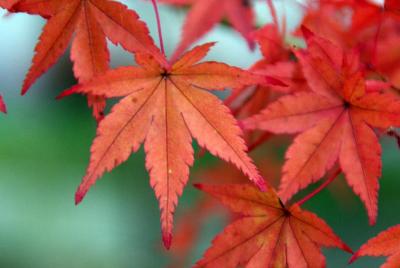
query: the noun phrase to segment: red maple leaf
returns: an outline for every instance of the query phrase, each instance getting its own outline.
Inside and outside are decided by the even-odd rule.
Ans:
[[[7,9],[11,7],[14,3],[15,2],[17,1],[15,0],[0,0],[0,7]]]
[[[286,161],[283,167],[283,175],[279,191],[282,199],[286,201],[296,193],[310,184],[321,179],[328,169],[332,167],[338,159],[348,183],[365,204],[371,224],[375,223],[377,215],[378,180],[381,174],[381,148],[377,137],[372,127],[384,129],[394,126],[400,126],[400,100],[394,95],[380,91],[381,87],[373,81],[366,81],[359,69],[357,53],[351,52],[347,53],[327,40],[320,38],[305,30],[305,36],[309,48],[304,51],[297,51],[296,54],[302,65],[303,72],[312,91],[285,96],[270,105],[261,113],[244,121],[245,127],[249,129],[261,129],[276,133],[290,133],[303,132],[296,137],[286,153]]]
[[[354,12],[352,22],[352,26],[355,31],[368,26],[381,24],[384,19],[390,19],[400,20],[400,2],[397,0],[385,0],[384,6],[382,7],[371,2],[363,0],[352,4]]]
[[[235,213],[239,213],[242,217],[232,223],[220,234],[213,240],[212,245],[205,253],[203,259],[198,262],[195,267],[204,267],[211,268],[215,267],[234,268],[239,266],[252,267],[311,267],[316,268],[325,267],[325,259],[319,247],[336,247],[351,253],[351,249],[347,246],[336,236],[328,225],[314,214],[303,210],[296,204],[289,208],[285,208],[272,188],[265,192],[261,192],[256,188],[250,185],[240,184],[227,184],[222,186],[204,185],[196,185],[196,187],[214,196]]]
[[[21,0],[0,0],[0,7],[6,9],[10,9],[13,5],[19,1]],[[38,2],[38,0],[35,1]]]
[[[307,14],[302,21],[303,25],[310,29],[320,36],[336,43],[345,48],[352,48],[357,47],[361,53],[360,57],[364,66],[367,71],[366,76],[375,77],[390,82],[396,88],[400,88],[400,55],[398,47],[398,34],[400,27],[399,21],[391,19],[394,16],[387,16],[387,10],[380,7],[367,1],[356,1],[340,5],[329,2],[323,2],[316,8],[311,8],[307,10]]]
[[[176,227],[174,233],[174,242],[168,255],[174,260],[168,267],[187,267],[190,259],[190,255],[195,248],[201,236],[203,225],[207,223],[210,217],[216,214],[220,215],[229,212],[228,219],[232,220],[237,218],[237,214],[231,212],[225,209],[221,210],[221,204],[209,195],[205,195],[200,197],[192,207],[181,214],[177,221]],[[195,173],[192,177],[192,182],[215,183],[222,184],[245,183],[249,180],[240,171],[236,169],[230,164],[219,161],[217,165]],[[272,159],[263,157],[259,162],[260,171],[264,178],[269,178],[269,184],[273,186],[278,185],[279,170],[279,166],[275,159],[273,162]]]
[[[377,56],[378,55],[375,59],[372,66],[373,67],[372,72],[377,72],[379,76],[384,76],[398,91],[400,88],[400,49],[399,51],[400,35],[394,31],[393,33],[380,38],[378,45],[366,51],[368,53],[369,51],[370,55],[375,52]]]
[[[392,13],[397,16],[399,16],[396,18],[400,18],[400,2],[397,0],[385,0],[384,6],[385,10],[386,10]]]
[[[397,225],[386,230],[382,232],[375,237],[371,239],[360,248],[351,258],[350,263],[354,262],[357,259],[362,256],[388,256],[388,261],[379,267],[384,268],[395,268],[400,267],[400,225]]]
[[[248,71],[266,77],[265,81],[255,86],[247,86],[234,89],[231,95],[223,102],[231,108],[236,118],[245,118],[258,113],[265,107],[265,103],[274,100],[283,93],[287,93],[309,89],[303,75],[299,64],[290,59],[291,52],[284,40],[283,33],[280,33],[277,24],[267,24],[260,29],[252,33],[252,37],[256,40],[260,47],[263,58],[255,63]],[[262,133],[248,132],[245,136],[251,150],[260,145],[273,136],[268,133]],[[271,6],[272,14],[275,14],[275,9]]]
[[[259,45],[263,56],[263,58],[254,64],[249,70],[254,73],[268,77],[274,78],[281,82],[281,84],[277,83],[273,84],[271,80],[268,85],[259,85],[262,86],[266,86],[280,93],[286,93],[305,90],[308,89],[306,82],[301,72],[300,65],[291,59],[292,54],[284,39],[284,33],[279,32],[278,26],[275,24],[267,24],[260,29],[254,32],[253,36]]]
[[[193,163],[192,136],[196,139],[200,145],[215,155],[234,164],[255,183],[264,188],[264,180],[259,174],[251,159],[246,154],[246,146],[241,136],[242,132],[230,112],[217,97],[209,93],[206,89],[222,90],[228,87],[254,83],[261,78],[240,69],[222,63],[212,62],[196,63],[204,57],[213,44],[209,43],[195,48],[186,54],[169,68],[165,68],[149,54],[136,53],[136,60],[140,67],[123,67],[107,72],[86,84],[76,86],[63,95],[75,92],[110,98],[125,96],[100,123],[91,150],[91,160],[85,177],[76,194],[76,203],[80,202],[90,187],[105,171],[109,171],[123,162],[144,143],[146,154],[146,166],[150,174],[150,184],[154,189],[160,205],[163,236],[164,243],[168,248],[171,242],[171,235],[174,209],[189,177],[189,168]]]
[[[224,214],[225,211],[221,211],[220,206],[216,206],[216,201],[209,198],[203,198],[196,201],[196,204],[186,211],[177,219],[174,234],[174,242],[168,252],[170,263],[165,267],[172,268],[183,268],[189,266],[191,254],[195,248],[201,236],[201,229],[209,218],[215,214],[219,215]]]
[[[254,46],[252,39],[250,38],[250,34],[254,27],[253,23],[254,17],[253,11],[249,0],[170,0],[162,0],[162,2],[174,4],[190,4],[192,5],[184,23],[181,41],[171,58],[174,59],[181,55],[188,47],[209,31],[221,21],[226,17],[232,25],[247,41],[250,47]]]
[[[3,100],[3,98],[0,94],[0,112],[6,113],[7,111],[6,105],[5,104]]]
[[[108,69],[109,61],[109,53],[107,48],[106,37],[115,44],[121,44],[124,49],[133,52],[140,51],[154,54],[159,60],[163,60],[161,54],[150,36],[146,24],[141,21],[136,13],[118,2],[106,0],[20,0],[8,9],[12,12],[26,12],[32,14],[37,14],[49,19],[43,30],[36,47],[32,65],[27,75],[22,88],[22,94],[26,93],[33,83],[56,62],[65,51],[72,38],[71,58],[74,63],[74,73],[80,83],[87,82],[95,76],[104,72]],[[100,118],[105,105],[105,99],[88,95],[89,106],[93,106],[95,118]]]

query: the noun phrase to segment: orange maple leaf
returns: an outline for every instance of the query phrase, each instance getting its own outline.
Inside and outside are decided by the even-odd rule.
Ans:
[[[56,62],[65,51],[72,38],[71,58],[74,63],[74,73],[81,83],[87,82],[96,75],[105,72],[109,65],[109,53],[107,48],[106,37],[115,44],[121,44],[124,49],[133,52],[140,51],[154,54],[159,60],[163,60],[162,56],[149,34],[146,24],[139,20],[138,15],[124,5],[114,1],[104,0],[20,0],[8,9],[12,12],[26,12],[32,14],[37,14],[49,19],[43,30],[36,47],[32,65],[25,79],[22,89],[22,94],[26,93],[33,83]],[[89,95],[88,99],[89,105],[93,107],[95,117],[99,119],[105,106],[105,99]]]
[[[198,262],[195,267],[204,267],[211,268],[215,267],[234,268],[242,265],[248,268],[252,267],[311,267],[316,268],[325,267],[325,259],[319,247],[336,247],[351,253],[351,249],[336,236],[328,225],[314,214],[303,210],[296,204],[289,208],[285,208],[272,188],[265,192],[261,192],[253,186],[242,184],[229,184],[218,186],[198,184],[196,187],[214,196],[234,212],[239,213],[243,216],[226,227],[224,231],[213,240],[212,245],[205,253],[203,259]]]
[[[176,221],[176,226],[174,234],[174,242],[169,253],[170,258],[173,260],[168,267],[174,268],[183,267],[188,267],[188,261],[200,238],[202,233],[202,227],[212,215],[219,213],[218,215],[224,214],[228,211],[224,208],[222,211],[220,205],[217,200],[208,195],[205,195],[200,197],[190,209],[181,213]],[[240,171],[236,169],[230,164],[218,161],[218,164],[205,170],[201,170],[192,175],[192,182],[202,181],[204,183],[232,184],[245,183],[249,180]],[[274,186],[278,184],[279,170],[280,165],[275,160],[263,158],[259,163],[260,171],[264,178],[269,178],[268,184]],[[237,218],[238,215],[229,211],[228,216],[229,220]]]
[[[391,126],[400,126],[400,100],[394,95],[377,90],[382,86],[374,87],[375,81],[366,81],[359,70],[357,53],[346,53],[342,50],[328,41],[314,35],[305,29],[306,40],[308,45],[308,50],[295,52],[301,63],[303,72],[312,91],[285,96],[270,105],[261,113],[244,121],[244,126],[249,129],[261,129],[276,133],[290,133],[303,132],[296,137],[286,153],[286,161],[283,167],[283,175],[279,191],[282,200],[286,201],[296,193],[310,184],[321,179],[328,169],[332,167],[338,159],[348,183],[365,204],[371,225],[375,223],[377,215],[378,178],[381,174],[381,148],[377,137],[372,127],[385,129]]]
[[[354,262],[357,259],[362,256],[388,256],[388,261],[379,267],[384,268],[396,268],[400,266],[400,225],[397,225],[386,230],[382,232],[375,237],[371,239],[366,243],[354,254],[350,260],[350,263]]]
[[[146,166],[150,174],[150,184],[154,189],[160,205],[163,239],[166,246],[170,245],[174,209],[189,177],[189,168],[193,163],[192,136],[198,141],[199,145],[207,149],[214,155],[233,163],[261,188],[265,188],[265,182],[246,153],[247,148],[241,136],[242,132],[228,108],[215,96],[209,93],[206,89],[222,90],[228,87],[254,83],[260,78],[238,68],[215,62],[196,63],[204,57],[213,44],[209,43],[198,47],[189,52],[167,69],[158,63],[151,54],[136,53],[136,60],[140,67],[123,67],[107,72],[86,84],[76,86],[65,93],[77,92],[110,98],[125,96],[100,123],[91,150],[91,160],[85,177],[76,194],[76,203],[80,202],[90,187],[105,171],[109,171],[123,162],[144,143],[146,155]]]

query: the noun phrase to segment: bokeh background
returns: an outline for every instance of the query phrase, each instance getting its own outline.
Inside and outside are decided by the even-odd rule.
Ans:
[[[4,96],[9,112],[7,116],[0,115],[0,267],[17,268],[21,267],[44,268],[56,267],[81,268],[98,268],[165,267],[172,261],[161,245],[158,206],[144,167],[144,152],[140,151],[119,167],[104,176],[92,189],[82,204],[76,207],[73,201],[74,192],[84,173],[89,157],[89,149],[95,134],[96,126],[83,96],[73,96],[58,102],[54,98],[64,89],[75,84],[68,53],[33,86],[26,96],[20,97],[19,92],[24,76],[30,65],[34,47],[44,22],[42,18],[23,14],[8,15],[3,9],[0,13],[0,91]],[[400,222],[400,208],[399,152],[395,141],[383,137],[383,175],[380,181],[379,216],[376,226],[369,226],[365,211],[360,201],[345,184],[343,178],[337,180],[328,188],[304,206],[327,221],[332,227],[352,248],[356,249],[369,238],[388,227]],[[219,41],[207,58],[247,68],[260,57],[260,53],[249,51],[244,41],[226,26],[221,25],[199,41]],[[161,16],[167,52],[171,53],[179,40],[181,26],[186,12],[161,5]],[[208,247],[213,236],[225,226],[224,217],[216,215],[202,225],[200,238],[190,257],[187,267],[200,258],[203,251]],[[156,36],[155,19],[151,5],[144,1],[132,0],[123,2],[137,11],[150,27],[152,34]],[[275,1],[278,11],[287,15],[290,28],[294,28],[301,19],[301,9],[289,1]],[[202,195],[189,184],[185,190],[177,210],[177,217],[192,206]],[[349,255],[334,249],[325,249],[328,267],[346,267]],[[132,56],[111,45],[112,57],[112,66],[133,65]],[[207,154],[192,167],[192,179],[201,171],[214,164],[216,160]],[[384,259],[361,258],[349,267],[377,267]],[[263,0],[257,3],[259,25],[271,20]],[[258,150],[258,155],[269,149],[265,147]],[[282,161],[282,152],[278,156]]]

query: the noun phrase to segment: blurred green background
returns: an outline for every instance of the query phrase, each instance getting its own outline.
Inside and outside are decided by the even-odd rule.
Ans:
[[[8,15],[0,10],[0,90],[7,103],[9,112],[8,116],[0,115],[0,267],[16,268],[20,267],[45,268],[55,267],[98,268],[165,267],[169,262],[168,256],[161,246],[158,204],[148,182],[148,176],[144,168],[144,155],[142,151],[134,155],[130,160],[102,178],[92,189],[82,204],[76,208],[73,201],[74,192],[84,173],[89,157],[89,150],[96,126],[83,96],[73,96],[58,102],[54,99],[61,91],[75,83],[71,70],[71,64],[67,54],[33,86],[26,96],[20,97],[19,92],[25,74],[30,65],[34,47],[44,22],[41,18],[24,14]],[[383,176],[381,180],[378,223],[374,226],[369,226],[364,208],[359,200],[340,179],[304,206],[327,221],[332,227],[353,249],[357,249],[367,239],[390,226],[400,223],[399,172],[399,153],[394,140],[383,139]],[[225,26],[219,26],[200,41],[219,41],[207,58],[247,68],[260,57],[260,52],[250,52],[241,38]],[[180,28],[186,12],[161,5],[161,16],[167,49],[170,54],[179,40]],[[226,225],[217,217],[206,224],[199,242],[192,254],[192,263],[200,258],[201,254],[209,245],[211,238]],[[149,25],[155,37],[155,18],[150,4],[142,1],[123,1],[138,12]],[[328,267],[346,267],[349,255],[334,249],[326,249]],[[178,207],[177,214],[191,206],[201,194],[189,184],[185,191]],[[289,19],[289,28],[293,28],[301,17],[300,9],[281,2],[276,3],[280,12],[284,6]],[[111,45],[113,66],[133,64],[132,56]],[[349,267],[377,267],[384,259],[363,258]],[[196,162],[192,172],[206,168],[214,159],[208,156]],[[258,3],[257,8],[261,23],[268,21],[269,16],[264,3]]]

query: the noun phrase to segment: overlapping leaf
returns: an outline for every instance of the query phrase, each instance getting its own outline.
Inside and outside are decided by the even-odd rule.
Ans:
[[[250,34],[254,27],[253,22],[254,16],[251,5],[250,0],[170,0],[162,0],[162,2],[177,4],[190,4],[191,7],[184,23],[181,41],[172,58],[174,59],[181,55],[188,47],[209,31],[216,25],[226,17],[232,25],[247,41],[250,46],[253,47],[253,42],[250,37]]]
[[[196,139],[200,145],[215,155],[234,164],[261,188],[265,187],[263,179],[246,153],[246,146],[241,136],[241,131],[230,112],[217,97],[209,93],[206,89],[222,90],[229,87],[255,83],[261,78],[240,69],[216,62],[196,63],[205,56],[212,44],[207,44],[198,47],[187,53],[170,68],[165,68],[156,61],[152,55],[137,53],[136,60],[140,67],[123,67],[107,72],[88,83],[72,88],[69,93],[76,92],[109,98],[126,96],[112,110],[110,114],[101,122],[91,149],[91,160],[85,177],[76,194],[76,203],[80,202],[90,187],[105,171],[109,171],[123,162],[144,143],[146,154],[146,166],[150,174],[150,184],[154,189],[160,205],[163,239],[166,246],[170,245],[174,209],[188,179],[190,167],[193,163],[192,137]]]
[[[400,100],[394,95],[381,91],[370,82],[366,81],[360,71],[357,54],[353,52],[348,53],[324,39],[320,38],[305,30],[308,49],[303,51],[297,51],[296,54],[301,63],[303,71],[312,92],[304,92],[286,96],[269,105],[262,113],[246,120],[243,124],[249,129],[261,129],[276,133],[293,133],[302,132],[296,138],[286,153],[286,161],[283,167],[283,175],[280,187],[280,195],[285,202],[297,192],[308,185],[321,179],[324,175],[338,160],[349,184],[365,204],[371,224],[375,223],[377,212],[378,180],[381,174],[381,148],[376,135],[372,127],[383,129],[393,126],[400,127]]]
[[[118,2],[107,0],[20,0],[8,9],[13,12],[26,12],[32,14],[37,14],[49,19],[43,30],[36,47],[32,65],[27,75],[22,88],[22,94],[26,93],[33,83],[57,61],[67,48],[72,38],[71,58],[74,63],[74,73],[81,83],[87,82],[96,75],[103,73],[108,69],[109,57],[106,41],[106,37],[114,43],[122,45],[124,49],[133,52],[137,51],[150,53],[160,60],[164,60],[149,34],[146,24],[141,21],[136,13]],[[105,105],[104,99],[88,95],[89,106],[93,106],[95,118],[100,118]]]
[[[238,217],[237,214],[231,212],[226,209],[221,209],[220,203],[209,195],[203,195],[198,201],[185,212],[181,213],[179,219],[178,217],[174,235],[174,242],[171,249],[168,253],[171,258],[175,260],[169,267],[173,268],[184,267],[188,267],[191,254],[195,250],[197,243],[201,238],[202,228],[214,214],[228,214],[228,218],[232,220]],[[192,182],[227,184],[238,183],[245,183],[249,181],[240,171],[230,164],[218,161],[218,164],[196,173],[192,177]],[[279,166],[277,162],[271,160],[272,157],[267,159],[264,156],[259,162],[260,171],[263,176],[268,179],[269,184],[273,186],[278,185],[279,171]]]
[[[384,8],[371,1],[364,0],[362,1],[346,1],[342,2],[334,1],[321,2],[317,8],[308,8],[307,14],[301,23],[322,37],[332,41],[347,49],[358,48],[360,52],[363,64],[367,71],[366,75],[373,77],[378,77],[389,82],[396,88],[400,88],[400,67],[398,43],[400,24],[400,20],[396,19],[395,12],[395,5],[400,5],[399,1],[394,0],[394,2],[386,1]]]
[[[280,33],[278,26],[274,24],[267,24],[252,34],[259,45],[263,56],[263,58],[255,63],[249,70],[255,73],[276,79],[282,83],[275,83],[271,88],[271,85],[259,85],[269,87],[274,91],[284,93],[296,92],[308,89],[306,82],[300,68],[299,64],[291,59],[291,52],[284,39],[284,33]]]
[[[388,256],[387,262],[380,266],[382,268],[395,268],[400,267],[400,225],[392,227],[387,230],[382,232],[375,237],[371,239],[358,250],[353,256],[350,261],[351,263],[362,256]]]
[[[8,9],[9,8],[18,0],[0,0],[0,7]]]
[[[283,35],[275,24],[267,24],[260,29],[254,32],[252,35],[259,45],[263,58],[255,63],[248,71],[268,78],[264,82],[254,86],[247,86],[234,89],[231,95],[225,100],[225,104],[231,108],[236,118],[241,119],[257,114],[265,107],[265,104],[277,98],[283,93],[287,93],[300,91],[308,89],[304,76],[302,74],[300,66],[297,62],[290,60],[290,56],[291,52],[285,43]],[[271,133],[264,133],[251,132],[247,132],[245,137],[251,150],[262,144],[273,136]]]
[[[203,185],[195,185],[200,189],[214,196],[234,212],[239,213],[243,216],[231,224],[213,240],[212,245],[206,252],[203,258],[194,267],[205,267],[209,268],[218,267],[230,268],[241,267],[251,268],[260,267],[277,267],[300,268],[312,267],[316,268],[325,267],[325,259],[320,250],[321,247],[336,247],[352,253],[350,248],[343,243],[338,236],[336,236],[328,225],[314,214],[303,210],[296,204],[288,208],[284,207],[271,187],[267,192],[261,192],[253,186],[242,184],[229,184],[221,186]]]

